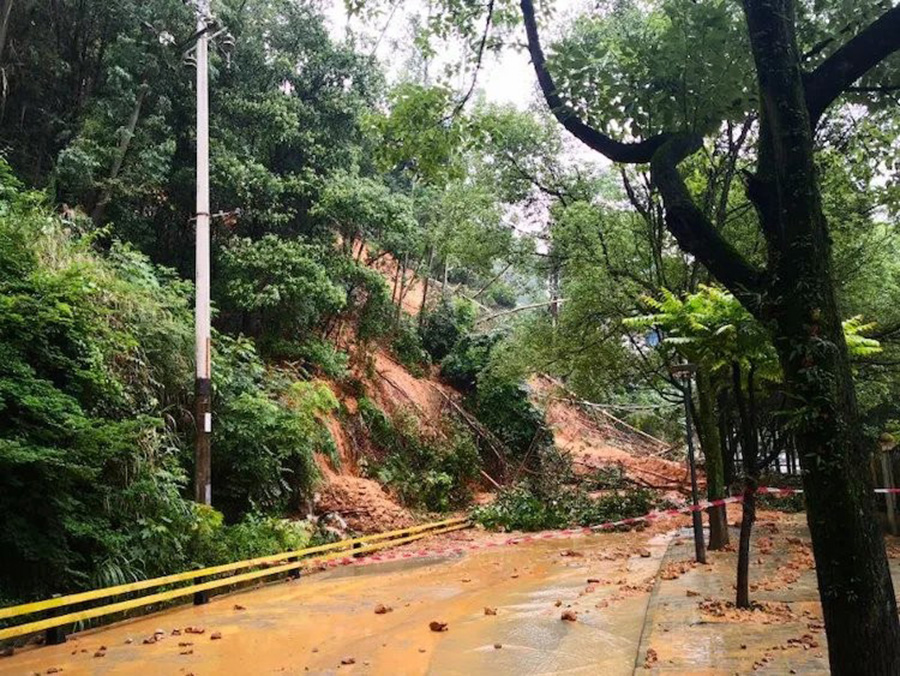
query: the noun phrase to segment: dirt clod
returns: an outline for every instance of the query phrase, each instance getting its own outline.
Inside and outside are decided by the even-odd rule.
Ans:
[[[502,644],[498,643],[495,643],[494,645],[494,649],[500,649],[502,648]]]
[[[573,622],[577,621],[577,612],[572,610],[564,610],[561,615],[561,620]]]
[[[489,616],[496,616],[497,614],[497,608],[485,607],[484,610],[484,615]]]
[[[443,632],[448,630],[448,624],[444,622],[435,621],[431,621],[429,625],[430,630],[434,632]]]
[[[392,607],[380,603],[375,606],[374,611],[375,614],[381,615],[389,613],[393,611]]]
[[[241,611],[246,610],[246,607],[240,604],[236,604],[233,606],[233,610],[237,611]]]
[[[341,659],[341,664],[344,665],[352,665],[356,662],[355,658],[351,657],[346,657]]]
[[[217,631],[210,633],[210,640],[219,640],[223,637],[222,636],[221,632]]]

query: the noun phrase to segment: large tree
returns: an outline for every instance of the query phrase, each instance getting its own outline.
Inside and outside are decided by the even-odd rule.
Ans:
[[[802,462],[808,514],[833,673],[900,674],[900,625],[883,542],[874,513],[868,458],[871,449],[860,429],[855,391],[836,299],[829,232],[822,208],[820,182],[816,169],[816,129],[826,111],[851,89],[858,95],[857,81],[872,73],[900,47],[900,8],[883,2],[882,15],[860,28],[858,15],[845,28],[830,24],[831,33],[814,46],[818,65],[809,71],[798,43],[798,3],[794,0],[742,0],[742,6],[759,99],[748,112],[759,120],[755,170],[746,177],[748,195],[756,210],[759,229],[766,243],[766,264],[759,266],[740,253],[713,225],[693,197],[677,165],[703,147],[702,129],[685,131],[686,124],[641,137],[640,129],[625,143],[604,132],[611,121],[584,116],[559,92],[541,46],[533,0],[520,0],[528,41],[528,48],[544,98],[556,118],[579,140],[616,163],[650,165],[653,180],[664,201],[666,226],[681,247],[692,254],[758,318],[769,326],[783,371],[793,425]],[[886,83],[868,82],[866,88],[876,93]],[[646,103],[636,82],[633,96]]]

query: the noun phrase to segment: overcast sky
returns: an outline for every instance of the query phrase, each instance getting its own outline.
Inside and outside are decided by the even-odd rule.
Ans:
[[[526,52],[509,48],[496,55],[487,53],[478,76],[478,88],[482,90],[489,101],[499,103],[510,103],[521,109],[527,108],[535,99],[536,79]],[[425,2],[421,0],[397,0],[400,4],[389,19],[386,13],[367,27],[358,18],[354,18],[350,27],[354,33],[375,40],[383,33],[375,53],[387,70],[389,77],[396,78],[400,73],[406,57],[405,46],[409,41],[409,24],[412,16],[425,14]],[[344,0],[325,0],[329,25],[333,38],[340,39],[344,36],[347,25],[347,18]],[[554,6],[559,16],[567,16],[584,4],[584,0],[558,0]],[[462,51],[451,46],[446,52],[446,59],[459,59]],[[466,90],[469,80],[457,83],[459,90]],[[524,43],[524,29],[520,29],[520,41]]]

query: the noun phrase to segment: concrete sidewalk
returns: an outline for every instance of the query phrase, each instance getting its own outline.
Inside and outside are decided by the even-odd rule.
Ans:
[[[671,544],[664,558],[660,574],[650,600],[634,674],[737,674],[760,673],[785,674],[829,674],[826,642],[809,537],[804,515],[769,515],[754,528],[750,565],[751,599],[758,606],[751,610],[736,610],[734,606],[737,551],[708,552],[708,565],[699,566],[692,563],[694,553],[690,530],[685,529]],[[896,559],[891,559],[891,566],[896,586],[900,567]],[[735,527],[731,534],[732,547],[736,548],[738,533]]]

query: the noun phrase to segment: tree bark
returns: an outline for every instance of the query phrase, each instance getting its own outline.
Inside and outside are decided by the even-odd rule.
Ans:
[[[101,192],[92,212],[91,216],[94,223],[99,225],[103,217],[106,207],[112,196],[113,184],[120,172],[132,140],[140,115],[143,103],[149,88],[147,83],[143,82],[139,88],[132,111],[117,148],[110,171],[108,180]]]
[[[814,142],[795,37],[794,0],[743,0],[760,88],[760,135],[757,173],[748,185],[748,194],[756,206],[767,243],[772,285],[767,315],[772,319],[774,343],[781,362],[801,465],[810,531],[828,641],[830,666],[833,674],[900,674],[900,623],[882,535],[876,520],[868,459],[873,445],[864,436],[859,420],[855,392],[832,276],[830,241],[814,165]]]
[[[753,386],[752,367],[747,380],[747,396],[745,396],[742,380],[741,365],[736,361],[732,365],[732,387],[739,417],[740,436],[744,469],[744,495],[738,554],[738,562],[736,586],[736,607],[741,608],[749,608],[749,565],[752,528],[755,518],[755,495],[758,482],[758,441],[753,401]]]
[[[0,63],[3,63],[3,55],[13,3],[13,0],[4,0],[3,2],[2,9],[0,9]]]
[[[717,500],[725,497],[724,465],[715,404],[715,392],[708,372],[702,368],[697,371],[696,383],[697,397],[697,412],[696,419],[698,435],[705,462],[707,489],[707,496],[710,501]],[[707,508],[710,532],[708,550],[721,550],[729,544],[726,508],[724,504]]]

